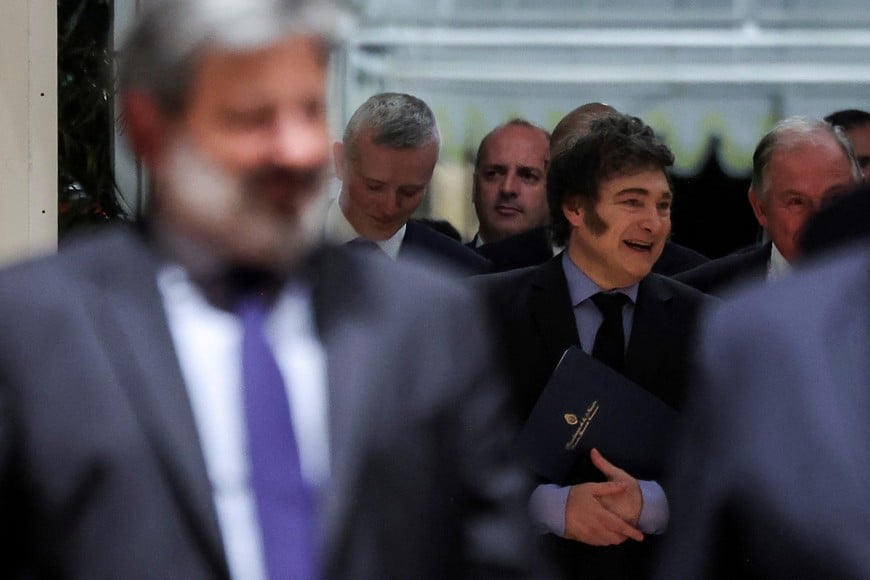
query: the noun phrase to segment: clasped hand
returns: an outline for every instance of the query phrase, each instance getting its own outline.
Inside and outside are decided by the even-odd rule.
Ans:
[[[596,546],[603,546],[620,544],[629,538],[639,541],[643,541],[644,535],[637,527],[643,501],[638,481],[626,472],[610,463],[594,448],[590,454],[593,465],[602,472],[607,481],[599,483],[585,483],[572,486],[569,492],[565,516],[565,534],[567,538]]]

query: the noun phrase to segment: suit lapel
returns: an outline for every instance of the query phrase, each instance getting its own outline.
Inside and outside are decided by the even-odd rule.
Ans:
[[[117,242],[112,244],[112,263],[102,263],[99,273],[92,272],[90,277],[95,286],[93,299],[86,298],[98,332],[106,337],[106,343],[114,350],[111,354],[120,384],[125,389],[142,428],[151,443],[183,515],[212,568],[215,578],[229,577],[216,514],[212,501],[212,492],[199,442],[197,431],[156,283],[156,258],[137,237],[119,235]]]
[[[538,336],[551,358],[558,360],[570,345],[580,345],[568,287],[561,261],[562,253],[546,262],[534,273],[531,280],[530,311]]]
[[[654,379],[657,375],[662,358],[667,351],[668,342],[666,329],[670,328],[668,305],[672,298],[672,293],[653,273],[642,280],[639,287],[631,334],[627,348],[625,373],[628,377],[649,389],[655,384]]]
[[[425,227],[423,226],[418,226],[414,222],[409,220],[406,224],[406,228],[404,236],[401,243],[398,255],[400,259],[405,259],[409,257],[419,250],[421,246],[421,236],[418,227]]]
[[[314,305],[319,337],[326,353],[329,402],[330,480],[321,497],[321,516],[323,547],[323,561],[328,563],[338,558],[344,537],[349,531],[345,525],[356,502],[357,481],[362,471],[361,463],[364,458],[363,447],[371,430],[370,421],[377,416],[376,399],[371,394],[372,367],[378,359],[372,334],[378,328],[377,315],[372,309],[373,300],[367,295],[371,290],[366,284],[358,263],[339,250],[326,249],[317,257],[312,268]]]

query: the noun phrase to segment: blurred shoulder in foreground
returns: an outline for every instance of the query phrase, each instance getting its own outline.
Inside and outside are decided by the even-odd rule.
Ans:
[[[715,579],[870,578],[866,547],[870,541],[870,459],[870,248],[866,241],[815,261],[810,260],[787,279],[749,289],[713,311],[706,319],[701,341],[698,391],[690,401],[688,425],[674,463],[679,494],[675,494],[671,527],[657,579]]]

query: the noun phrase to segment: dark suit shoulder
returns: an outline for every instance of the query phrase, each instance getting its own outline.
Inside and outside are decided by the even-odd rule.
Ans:
[[[686,271],[711,261],[706,256],[694,250],[671,241],[667,241],[661,255],[654,265],[652,271],[661,275],[670,276]]]
[[[489,300],[491,304],[505,304],[527,299],[533,288],[564,289],[567,294],[567,284],[561,262],[561,254],[550,259],[542,264],[471,277],[472,285]]]
[[[322,248],[314,258],[319,268],[326,268],[330,270],[329,276],[343,276],[353,284],[361,284],[366,293],[378,294],[403,289],[403,294],[425,297],[430,295],[453,294],[469,294],[467,284],[451,276],[441,268],[430,268],[426,261],[412,260],[391,260],[379,255],[371,255],[350,250],[344,247],[329,246]],[[337,293],[346,294],[349,284],[345,283],[334,289]],[[389,302],[378,298],[378,302]]]
[[[153,261],[153,255],[145,246],[139,234],[129,225],[107,227],[97,232],[74,238],[60,246],[58,252],[26,260],[7,267],[0,271],[0,289],[11,291],[20,284],[26,288],[25,297],[33,298],[42,295],[74,296],[74,291],[66,285],[90,281],[95,281],[116,274],[118,270],[131,263],[139,263],[136,267],[140,271]],[[146,265],[140,262],[148,259]]]
[[[473,285],[485,290],[506,290],[515,289],[523,285],[539,271],[540,266],[527,266],[527,267],[492,273],[479,275],[474,276],[470,279]]]
[[[689,303],[702,304],[714,302],[719,302],[713,295],[708,294],[677,279],[665,275],[657,274],[652,272],[640,283],[657,292],[669,294],[677,300]]]
[[[493,271],[498,272],[538,265],[553,257],[552,245],[547,227],[539,227],[498,241],[485,244],[476,249],[477,253],[491,261]]]
[[[756,248],[731,254],[708,262],[685,272],[675,275],[674,279],[706,293],[720,297],[728,293],[741,284],[764,278],[770,257],[772,245],[768,243]]]
[[[746,288],[718,310],[725,311],[724,319],[741,318],[744,325],[766,324],[762,319],[778,325],[786,325],[798,320],[805,324],[808,319],[815,318],[822,324],[832,324],[827,314],[834,310],[857,312],[867,304],[867,290],[870,286],[870,240],[853,246],[840,248],[835,251],[804,261],[786,278]],[[795,317],[795,312],[802,312],[799,318]]]
[[[400,252],[401,257],[414,257],[439,261],[456,272],[463,275],[472,275],[485,273],[490,271],[490,262],[472,250],[468,248],[461,243],[414,220],[407,222],[405,235]]]

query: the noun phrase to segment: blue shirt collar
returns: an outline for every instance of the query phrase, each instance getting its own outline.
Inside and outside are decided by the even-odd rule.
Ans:
[[[567,251],[563,251],[561,261],[566,278],[572,306],[576,306],[596,294],[604,291],[583,272],[569,257]],[[632,303],[636,303],[639,283],[627,287],[608,290],[614,292],[621,292],[629,297]]]

